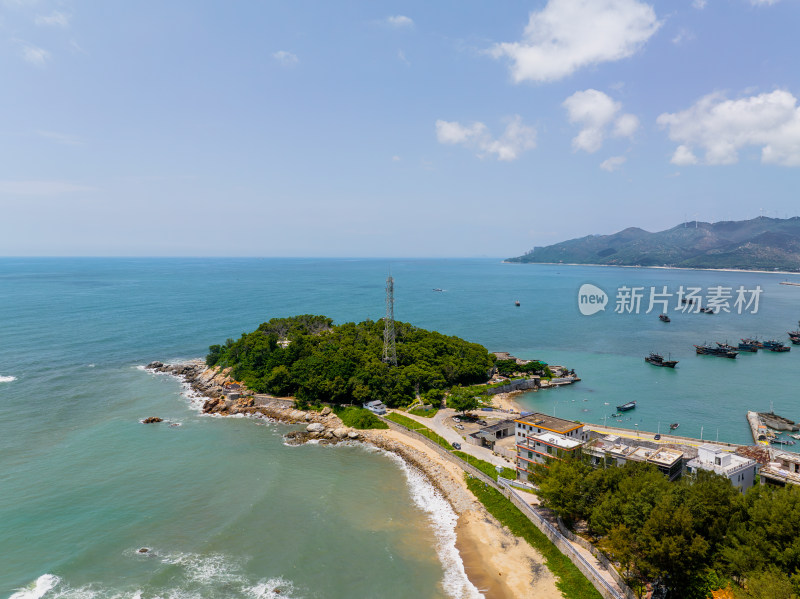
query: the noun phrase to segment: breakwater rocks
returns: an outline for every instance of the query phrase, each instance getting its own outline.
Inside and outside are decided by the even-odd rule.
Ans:
[[[323,444],[333,444],[345,441],[359,440],[362,436],[359,431],[343,425],[342,421],[327,406],[320,411],[307,411],[295,409],[293,400],[276,398],[270,396],[255,394],[243,385],[232,380],[230,376],[230,369],[208,368],[200,361],[171,365],[156,361],[145,366],[148,371],[170,374],[182,379],[197,394],[206,398],[202,407],[202,413],[224,416],[242,415],[268,418],[275,421],[288,424],[305,424],[305,430],[292,431],[286,435],[287,444],[298,445],[313,440]]]

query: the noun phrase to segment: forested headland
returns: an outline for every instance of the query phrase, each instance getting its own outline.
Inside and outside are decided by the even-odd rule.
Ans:
[[[206,360],[207,366],[232,367],[231,375],[254,391],[282,396],[292,395],[302,402],[344,404],[380,400],[392,407],[408,405],[418,396],[437,402],[452,387],[486,382],[496,359],[482,345],[401,322],[395,322],[397,366],[383,361],[384,321],[368,321],[334,325],[332,319],[319,315],[300,315],[287,318],[276,318],[262,324],[253,332],[243,334],[238,340],[228,339],[224,345],[211,345]]]

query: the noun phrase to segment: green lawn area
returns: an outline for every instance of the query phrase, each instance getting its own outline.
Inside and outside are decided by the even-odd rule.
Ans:
[[[428,418],[432,418],[439,411],[438,408],[433,408],[427,411],[420,408],[416,408],[407,412],[417,416]]]
[[[372,412],[363,408],[353,407],[348,407],[341,409],[334,409],[334,413],[341,419],[344,425],[358,429],[387,429],[388,425],[375,416]]]
[[[446,440],[421,423],[397,413],[386,414],[385,418],[402,425],[423,435],[448,450],[452,450],[452,445]]]
[[[453,451],[454,454],[492,478],[496,481],[498,477],[498,474],[494,465],[488,462],[475,457],[469,454],[459,451]],[[502,477],[512,480],[516,478],[516,472],[513,468],[503,467]]]
[[[559,579],[556,585],[565,597],[587,599],[602,599],[602,596],[569,559],[561,553],[547,537],[515,506],[499,492],[476,478],[467,476],[467,483],[470,490],[495,518],[510,529],[512,533],[523,538],[544,556],[548,569]]]

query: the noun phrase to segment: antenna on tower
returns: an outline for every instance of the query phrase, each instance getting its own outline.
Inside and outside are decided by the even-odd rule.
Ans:
[[[393,279],[391,275],[387,278],[386,285],[386,310],[384,336],[383,361],[395,366],[397,365],[396,346],[394,320],[394,314]]]

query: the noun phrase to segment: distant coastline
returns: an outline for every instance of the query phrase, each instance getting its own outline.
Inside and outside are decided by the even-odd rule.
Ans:
[[[603,264],[591,263],[545,262],[519,262],[508,260],[502,260],[502,264],[538,265],[536,264],[562,266],[583,266],[613,268],[650,269],[673,270],[701,271],[720,272],[736,272],[765,274],[794,275],[800,277],[800,272],[790,271],[782,271],[747,269],[717,268],[699,268],[668,266],[660,266]]]

